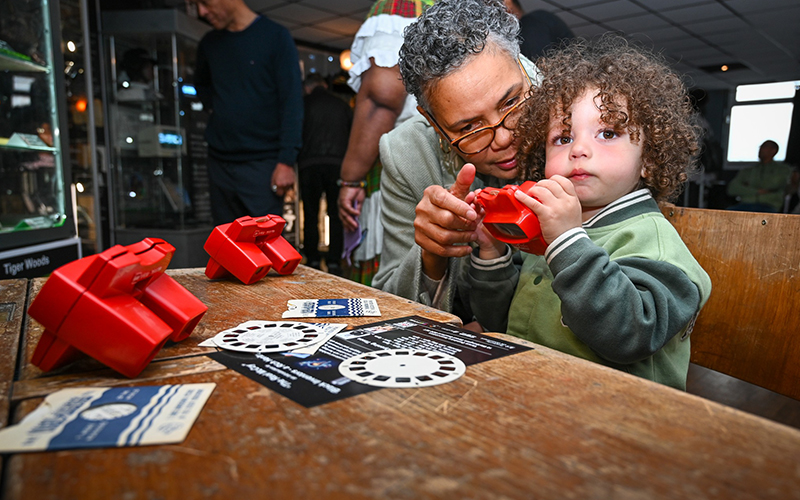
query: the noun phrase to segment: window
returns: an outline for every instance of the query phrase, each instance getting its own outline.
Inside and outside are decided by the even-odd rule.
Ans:
[[[778,143],[780,149],[775,158],[776,162],[784,160],[789,136],[793,106],[792,100],[800,81],[789,81],[776,83],[738,86],[736,92],[736,103],[731,110],[727,157],[727,162],[758,162],[758,148],[766,140],[771,139]]]

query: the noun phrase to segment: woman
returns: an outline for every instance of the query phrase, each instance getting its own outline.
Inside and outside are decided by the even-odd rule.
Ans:
[[[381,159],[384,167],[381,182],[384,241],[380,267],[372,286],[460,315],[465,324],[473,319],[466,298],[469,290],[456,288],[457,278],[471,249],[469,243],[475,240],[476,214],[463,200],[469,191],[488,185],[500,186],[515,180],[517,173],[515,156],[519,142],[513,131],[535,71],[533,64],[519,55],[518,20],[497,0],[441,0],[405,30],[400,56],[400,69],[407,92],[416,97],[423,117],[413,118],[383,137],[380,143]]]

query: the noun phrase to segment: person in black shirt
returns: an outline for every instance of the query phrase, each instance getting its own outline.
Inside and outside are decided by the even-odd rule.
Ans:
[[[507,10],[519,19],[521,40],[520,47],[521,53],[533,61],[544,55],[546,51],[559,45],[562,41],[574,38],[574,34],[562,19],[555,14],[545,10],[536,10],[525,14],[518,0],[503,0]]]
[[[297,50],[288,29],[254,12],[241,0],[190,0],[197,6],[198,14],[208,21],[215,29],[205,35],[198,46],[195,82],[201,102],[211,113],[205,135],[209,151],[208,163],[212,214],[215,225],[227,223],[241,216],[283,215],[283,194],[294,186],[295,176],[294,165],[301,145],[302,125],[302,81]]]
[[[325,194],[328,214],[330,239],[328,252],[325,259],[329,273],[341,275],[340,263],[343,246],[343,225],[336,212],[339,189],[337,182],[342,161],[346,152],[352,120],[352,111],[349,105],[340,98],[331,93],[324,78],[315,72],[306,77],[304,85],[306,94],[304,99],[303,145],[298,157],[300,192],[303,203],[304,224],[303,231],[303,250],[309,266],[319,268],[322,256],[318,250],[319,240],[318,222],[321,194]]]

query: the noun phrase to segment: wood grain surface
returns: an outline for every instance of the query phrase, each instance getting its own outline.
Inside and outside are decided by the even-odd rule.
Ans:
[[[377,499],[459,498],[482,499],[800,499],[800,432],[633,376],[535,345],[535,350],[467,367],[466,375],[450,384],[420,389],[385,389],[307,409],[229,370],[162,379],[162,383],[216,382],[216,388],[186,440],[181,445],[12,455],[6,468],[5,498],[48,500],[118,498],[132,499],[259,498],[300,499],[318,498]],[[20,415],[33,409],[39,400],[33,398],[20,405]]]
[[[794,215],[741,212],[673,207],[666,207],[663,212],[676,228],[689,249],[711,278],[712,284],[711,296],[699,315],[691,335],[692,362],[800,400],[800,308],[800,217]]]
[[[26,307],[26,300],[28,292],[28,279],[11,279],[9,280],[0,280],[0,428],[7,424],[9,415],[11,387],[15,372],[20,339]]]
[[[278,319],[289,298],[377,297],[384,319],[417,314],[441,321],[458,321],[452,316],[306,267],[291,276],[269,278],[251,286],[205,279],[201,269],[171,273],[210,308],[194,335],[182,344],[169,347],[134,381],[95,365],[76,363],[56,373],[41,374],[27,363],[40,327],[33,320],[28,324],[26,353],[14,387],[15,422],[33,410],[47,393],[64,387],[209,382],[218,384],[185,441],[179,445],[14,454],[5,459],[2,489],[4,499],[178,499],[313,498],[380,499],[457,498],[484,499],[800,499],[800,431],[534,344],[496,333],[502,339],[533,346],[531,351],[469,366],[465,375],[452,383],[420,389],[383,389],[308,409],[208,359],[196,343],[246,319]],[[353,324],[372,322],[373,318],[358,318]]]
[[[203,268],[171,270],[167,272],[209,308],[190,337],[179,343],[168,343],[155,357],[155,362],[165,359],[213,353],[215,348],[197,346],[203,341],[213,337],[219,332],[249,320],[280,320],[289,299],[358,298],[376,298],[382,317],[363,317],[341,318],[340,322],[355,326],[403,316],[420,315],[438,321],[462,325],[457,316],[333,275],[302,265],[291,275],[281,276],[272,272],[265,278],[251,285],[245,285],[235,280],[210,280],[205,276]],[[23,340],[23,360],[19,380],[38,380],[44,376],[65,375],[105,370],[104,366],[93,359],[85,358],[46,374],[30,363],[34,350],[43,331],[42,326],[33,319]],[[42,278],[32,280],[31,301],[36,296],[46,280]],[[41,392],[35,387],[37,381],[26,385],[25,394]],[[125,378],[108,371],[111,378]]]

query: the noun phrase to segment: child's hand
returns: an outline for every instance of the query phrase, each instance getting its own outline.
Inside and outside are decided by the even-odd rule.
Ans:
[[[485,209],[480,205],[474,202],[482,189],[477,189],[466,196],[465,201],[470,204],[477,214],[479,223],[475,231],[477,237],[476,242],[479,247],[479,258],[486,260],[491,260],[505,255],[506,251],[506,245],[493,237],[485,227],[482,222],[486,215]]]
[[[530,208],[538,218],[544,240],[548,243],[552,242],[565,232],[573,228],[581,228],[582,220],[582,208],[572,183],[566,177],[555,175],[549,179],[538,181],[535,186],[531,188],[527,194],[518,189],[515,193],[515,198]]]

